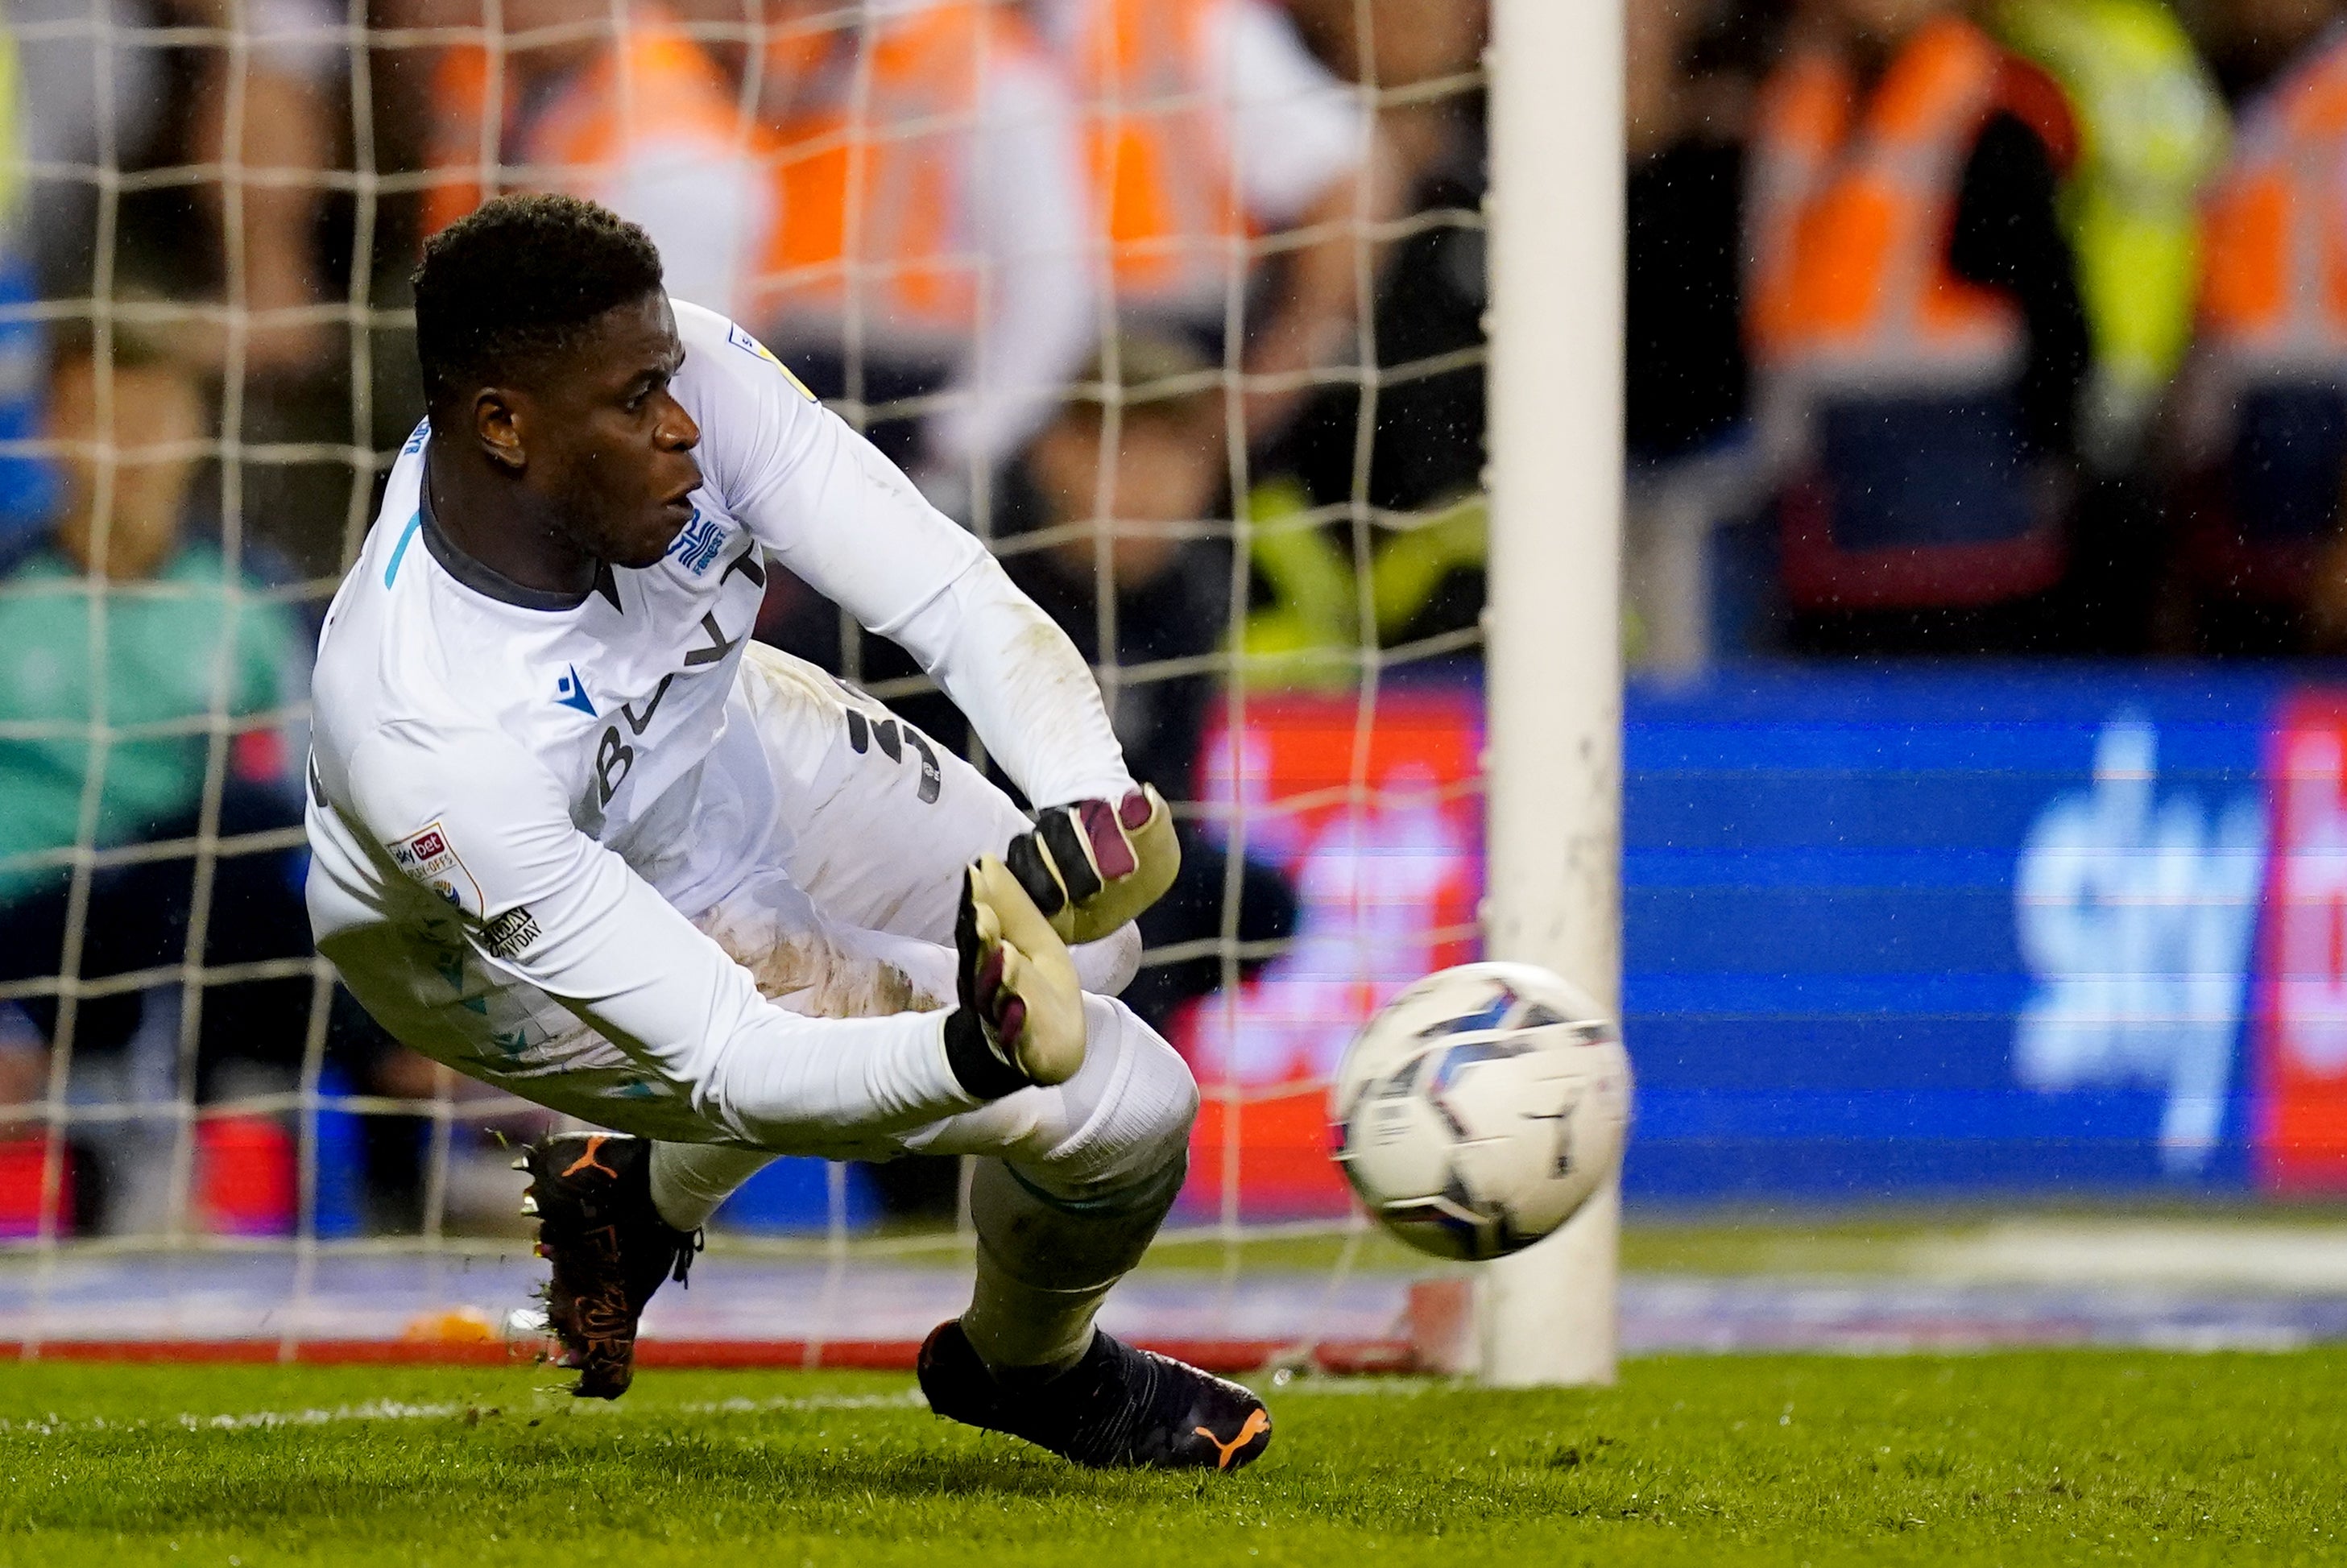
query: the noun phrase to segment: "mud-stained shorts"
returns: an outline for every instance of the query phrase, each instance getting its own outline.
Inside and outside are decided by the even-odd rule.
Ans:
[[[895,717],[882,704],[802,660],[754,644],[741,665],[726,731],[694,792],[648,824],[662,842],[620,851],[666,892],[661,864],[686,865],[693,820],[702,813],[751,819],[753,851],[670,898],[753,976],[763,995],[807,1017],[864,1017],[951,1007],[956,997],[952,933],[964,866],[982,851],[1000,852],[1030,824],[1007,795],[967,763]],[[547,994],[455,953],[418,953],[388,967],[448,981],[395,1032],[460,1071],[592,1123],[674,1142],[719,1142],[723,1135],[692,1109],[682,1085],[664,1081]],[[1115,1079],[1169,1049],[1111,997],[1131,980],[1140,952],[1131,927],[1074,953],[1102,1061],[1065,1094],[1031,1091],[875,1145],[854,1140],[793,1152],[870,1156],[905,1150],[1015,1153],[1088,1118]],[[415,943],[424,938],[386,926],[368,933],[376,941]]]

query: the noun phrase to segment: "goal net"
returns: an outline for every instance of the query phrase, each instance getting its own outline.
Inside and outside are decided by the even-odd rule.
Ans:
[[[1469,0],[10,0],[0,62],[0,1339],[32,1356],[128,1341],[222,1356],[507,1355],[536,1276],[510,1151],[552,1121],[399,1048],[353,1006],[310,949],[301,898],[307,669],[320,618],[422,406],[406,282],[425,237],[498,190],[577,190],[642,223],[661,246],[672,292],[729,313],[992,548],[1092,662],[1134,771],[1179,803],[1184,877],[1145,923],[1146,966],[1127,999],[1183,1050],[1204,1090],[1187,1187],[1158,1251],[1109,1308],[1124,1330],[1230,1367],[1286,1356],[1389,1365],[1408,1354],[1411,1262],[1360,1219],[1326,1150],[1325,1083],[1358,1020],[1410,978],[1477,955],[1483,877],[1484,7]],[[966,1173],[949,1161],[849,1166],[786,1159],[739,1193],[712,1226],[710,1260],[647,1318],[647,1358],[897,1364],[967,1290]],[[943,745],[984,750],[907,656],[777,570],[759,634],[867,687]]]

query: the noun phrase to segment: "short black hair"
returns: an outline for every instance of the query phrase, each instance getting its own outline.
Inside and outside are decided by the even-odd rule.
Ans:
[[[642,229],[594,202],[567,195],[533,192],[496,198],[428,240],[413,281],[419,357],[428,407],[442,411],[449,399],[507,376],[519,361],[540,358],[566,348],[574,333],[610,310],[634,302],[662,287],[659,251]]]

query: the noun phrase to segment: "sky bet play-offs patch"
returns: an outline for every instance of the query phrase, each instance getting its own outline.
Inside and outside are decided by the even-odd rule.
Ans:
[[[388,850],[395,865],[407,876],[467,912],[478,915],[483,906],[479,887],[449,843],[441,824],[437,821],[391,845]]]

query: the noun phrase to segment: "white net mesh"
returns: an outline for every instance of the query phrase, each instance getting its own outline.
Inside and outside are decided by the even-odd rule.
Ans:
[[[1129,999],[1190,1057],[1206,1096],[1169,1260],[1189,1265],[1120,1298],[1143,1335],[1292,1346],[1390,1337],[1399,1299],[1325,1154],[1324,1081],[1356,1021],[1409,978],[1472,955],[1481,878],[1481,7],[1458,0],[865,0],[864,4],[441,0],[15,0],[5,193],[14,212],[0,286],[0,1340],[272,1339],[285,1352],[354,1338],[497,1332],[532,1274],[502,1142],[534,1135],[547,1114],[462,1081],[383,1037],[310,954],[300,897],[306,669],[319,618],[421,403],[405,289],[421,238],[497,190],[569,189],[612,204],[661,242],[673,292],[728,310],[985,539],[1092,661],[1135,772],[1180,803],[1185,876],[1147,923],[1148,964]],[[955,1307],[966,1222],[955,1170],[782,1163],[741,1194],[714,1227],[743,1263],[705,1269],[655,1336],[895,1343]],[[907,659],[778,572],[760,634],[864,683],[946,743],[983,750]]]

